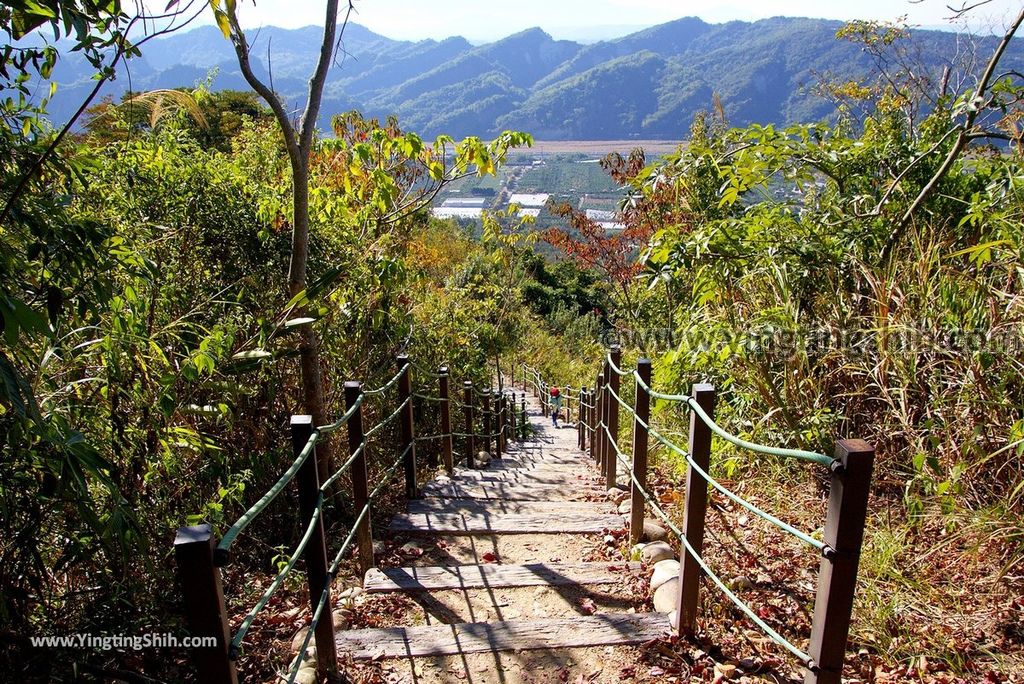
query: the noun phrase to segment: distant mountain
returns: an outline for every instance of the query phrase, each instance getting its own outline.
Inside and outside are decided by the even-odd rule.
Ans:
[[[732,124],[810,122],[833,115],[832,105],[809,91],[821,77],[858,78],[870,72],[870,59],[854,44],[834,38],[840,22],[791,17],[713,25],[696,18],[684,18],[615,39],[586,44],[554,39],[538,27],[477,47],[462,37],[414,42],[392,40],[353,23],[347,27],[338,64],[329,75],[320,124],[327,131],[331,115],[354,108],[381,118],[396,113],[404,127],[430,137],[438,134],[490,136],[506,128],[521,129],[547,139],[605,139],[616,138],[677,139],[684,137],[695,112],[709,108],[717,93]],[[107,92],[116,96],[129,87],[136,90],[190,86],[214,73],[214,88],[247,89],[230,46],[215,27],[203,27],[150,42]],[[254,69],[296,108],[301,107],[307,80],[317,54],[321,32],[316,26],[290,30],[268,27],[251,34]],[[67,120],[91,85],[91,72],[78,56],[67,53],[55,73],[61,87],[50,109],[56,121]],[[957,35],[938,31],[915,31],[915,48],[938,79],[949,56],[957,53]],[[1024,69],[1024,50],[1016,39],[1005,58],[1005,68]],[[977,54],[987,56],[997,44],[995,37],[976,37]]]

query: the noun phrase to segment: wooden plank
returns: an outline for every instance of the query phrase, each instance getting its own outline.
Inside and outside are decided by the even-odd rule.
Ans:
[[[541,620],[519,620],[490,623],[465,623],[445,625],[340,631],[335,634],[338,652],[350,654],[357,660],[430,656],[443,656],[485,652],[588,647],[640,643],[667,636],[669,632],[668,616],[658,613],[609,614]]]
[[[489,501],[478,499],[448,499],[425,498],[408,501],[407,513],[457,513],[461,512],[480,513],[548,513],[555,514],[578,513],[615,513],[617,506],[607,501],[517,501],[497,500]]]
[[[582,495],[600,496],[604,493],[592,486],[572,485],[517,484],[497,482],[473,482],[443,483],[431,482],[423,487],[422,493],[424,497],[436,497],[440,498],[523,501],[578,500]]]
[[[570,515],[482,513],[478,514],[438,513],[420,514],[398,514],[391,521],[388,531],[421,534],[473,535],[478,534],[547,534],[570,533],[579,534],[600,533],[607,529],[616,529],[624,527],[624,518],[617,514],[574,514]]]
[[[597,485],[597,478],[589,473],[552,471],[514,471],[456,470],[451,479],[455,481],[476,482],[488,482],[531,483],[554,485],[564,484],[575,485],[585,484]]]
[[[564,471],[581,468],[590,470],[591,463],[575,460],[562,460],[562,461],[526,458],[517,460],[505,459],[494,459],[482,470],[486,472],[491,470],[502,471],[522,471],[535,472],[539,470],[548,471]]]
[[[482,565],[411,567],[380,569],[370,569],[364,578],[363,589],[368,592],[449,590],[489,587],[498,588],[536,586],[612,584],[623,579],[623,570],[638,570],[643,566],[639,563],[580,562],[576,563],[543,563],[520,565],[486,564]]]

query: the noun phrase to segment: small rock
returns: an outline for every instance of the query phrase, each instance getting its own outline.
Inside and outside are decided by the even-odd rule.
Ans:
[[[382,541],[373,541],[373,552],[374,556],[382,555],[387,552],[387,545]]]
[[[491,463],[492,458],[489,452],[481,450],[476,455],[476,460],[479,462]]]
[[[641,553],[641,559],[650,564],[654,564],[667,559],[674,559],[675,555],[673,549],[665,542],[657,542],[645,545]]]
[[[732,679],[735,674],[737,669],[735,665],[727,663],[715,663],[714,669],[716,676],[722,679]]]
[[[645,519],[643,525],[643,538],[648,541],[652,542],[668,540],[668,531],[661,525],[653,519]]]
[[[673,558],[660,561],[654,565],[654,571],[651,578],[650,585],[652,590],[657,590],[660,586],[673,577],[677,577],[680,570],[680,566],[679,562]]]
[[[351,587],[341,592],[337,595],[337,603],[339,607],[347,608],[352,604],[355,599],[363,594],[364,590],[360,587]]]
[[[411,557],[418,557],[423,555],[424,551],[416,542],[411,541],[404,544],[400,549],[400,554]]]
[[[317,670],[314,664],[313,666],[302,666],[298,671],[294,680],[296,684],[317,684],[318,681]]]
[[[668,617],[670,626],[673,631],[678,631],[679,627],[678,620],[678,611],[674,609],[670,612]]]
[[[336,630],[347,630],[351,622],[352,611],[346,608],[340,608],[332,611],[332,617],[333,625]]]
[[[755,588],[755,584],[749,577],[742,575],[735,578],[732,583],[735,590],[747,590]]]
[[[450,477],[443,475],[439,475],[434,480],[437,484],[444,485],[451,484],[452,481]]]
[[[606,545],[610,546],[614,546],[616,543],[616,538],[612,535],[604,535],[604,541]]]
[[[303,627],[294,635],[291,644],[291,652],[298,653],[302,646],[308,631],[308,627]],[[308,653],[308,648],[314,646],[314,641],[311,637],[308,647],[307,645],[307,651]]]
[[[621,503],[628,498],[628,493],[625,491],[616,487],[612,487],[607,490],[607,497],[617,505]]]
[[[626,515],[631,513],[631,501],[627,498],[619,504],[618,508],[618,512],[621,514]]]
[[[655,611],[668,614],[675,610],[678,604],[678,577],[674,577],[669,579],[656,590],[654,594],[653,600]]]

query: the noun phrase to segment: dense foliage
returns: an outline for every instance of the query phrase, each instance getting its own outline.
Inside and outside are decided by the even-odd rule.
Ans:
[[[991,655],[990,642],[1001,652],[1020,651],[1023,636],[1017,603],[1024,552],[1024,475],[1019,462],[1024,450],[1024,387],[1020,371],[1020,342],[1024,330],[1020,118],[1021,85],[1013,74],[955,91],[904,69],[907,34],[898,28],[865,22],[847,27],[840,36],[855,39],[887,66],[875,79],[823,84],[844,112],[838,123],[729,128],[718,114],[696,117],[686,149],[650,164],[607,161],[628,195],[620,212],[629,232],[654,231],[634,252],[642,271],[633,282],[629,307],[621,295],[609,317],[629,359],[652,356],[657,386],[686,393],[693,382],[711,381],[719,391],[718,418],[729,430],[754,441],[830,451],[837,437],[860,437],[873,443],[878,451],[855,643],[898,659],[922,655],[975,678],[994,663],[1014,672],[1013,656]],[[733,482],[773,482],[755,493],[794,518],[818,525],[808,513],[819,505],[822,480],[806,469],[744,454],[721,442],[716,448],[715,470]],[[574,228],[555,240],[576,260],[589,265],[610,239],[575,215]],[[592,385],[595,365],[574,369],[562,359],[537,359],[546,372]],[[685,435],[686,417],[661,404],[656,420],[668,434]],[[936,614],[920,626],[902,617],[911,606],[932,605]],[[993,588],[984,596],[962,597],[964,583]],[[968,615],[955,625],[936,616]],[[662,454],[667,466],[678,467],[677,458]]]

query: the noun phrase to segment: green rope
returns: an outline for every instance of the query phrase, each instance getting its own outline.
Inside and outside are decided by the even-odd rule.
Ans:
[[[237,537],[274,499],[294,477],[312,452],[319,437],[319,432],[315,429],[308,439],[306,444],[286,471],[272,487],[235,522],[226,532],[218,544],[217,549],[223,553],[228,552]]]
[[[364,394],[369,395],[374,395],[384,393],[396,384],[405,372],[409,369],[411,364],[407,363],[401,367],[395,376],[389,380],[386,384],[379,388],[371,390],[364,390]]]
[[[630,468],[630,477],[637,489],[655,513],[670,529],[677,537],[687,552],[723,593],[755,624],[773,640],[796,657],[807,667],[813,667],[813,661],[809,655],[799,649],[761,619],[749,606],[736,596],[710,568],[705,561],[692,547],[681,530],[675,525],[664,511],[639,482]]]
[[[336,422],[322,426],[317,428],[317,431],[323,434],[328,434],[334,431],[346,423],[352,417],[362,404],[365,397],[361,392],[353,404]]]
[[[663,394],[652,389],[640,376],[638,372],[634,371],[634,376],[640,386],[654,398],[676,402],[683,402],[701,418],[702,422],[717,435],[736,446],[755,452],[769,455],[799,459],[830,467],[837,459],[818,453],[804,450],[773,447],[750,442],[729,433],[715,423],[700,406],[693,397],[686,395]]]
[[[345,463],[320,486],[320,491],[324,492],[346,471],[350,468],[356,459],[364,450],[366,443],[365,438]]]
[[[373,502],[385,485],[389,484],[394,475],[396,474],[398,466],[401,465],[405,457],[413,446],[413,444],[409,444],[388,470],[384,478],[368,497],[368,502]]]
[[[229,652],[236,652],[252,624],[256,616],[266,605],[269,600],[293,568],[312,537],[316,525],[320,520],[320,516],[323,499],[322,494],[318,499],[311,518],[304,534],[284,568],[278,572],[274,579],[264,592],[253,608],[248,612],[230,643]]]
[[[435,397],[418,393],[413,393],[413,396],[420,399],[425,401],[436,402],[448,401],[449,400],[439,397]]]
[[[362,521],[369,512],[369,505],[366,504],[353,524],[351,529],[329,568],[328,573],[327,583],[322,592],[311,620],[310,625],[294,663],[291,669],[287,684],[293,684],[303,661],[303,657],[313,636],[329,597],[332,584],[344,554],[349,548]]]
[[[615,373],[620,376],[626,376],[631,374],[635,371],[624,371],[619,368],[614,362],[611,357],[610,353],[606,355],[606,361],[609,367]]]
[[[364,433],[364,437],[368,438],[374,434],[382,428],[388,423],[398,417],[404,408],[408,405],[411,400],[411,397],[407,397],[405,401],[400,404],[394,413],[393,413],[373,427]]]
[[[687,455],[686,459],[689,465],[706,481],[723,494],[744,508],[802,541],[819,550],[826,548],[824,543],[815,539],[757,507],[753,504],[743,499],[729,490],[712,478],[693,460],[692,455]]]
[[[813,547],[822,551],[825,547],[824,543],[813,538],[738,496],[715,480],[696,464],[691,454],[662,439],[660,435],[648,425],[636,414],[634,409],[624,402],[612,389],[608,388],[609,393],[618,401],[620,405],[633,415],[634,419],[650,433],[655,434],[660,441],[668,445],[685,458],[688,464],[695,469],[702,478],[723,494],[744,508]]]
[[[420,365],[416,363],[411,363],[412,367],[419,373],[425,376],[435,378],[449,377],[449,374],[443,374],[430,371],[426,369]]]
[[[772,447],[758,444],[747,441],[728,433],[714,422],[693,398],[689,397],[687,401],[690,407],[712,431],[727,441],[735,445],[755,452],[782,457],[789,457],[807,461],[830,467],[837,459],[818,453],[803,450]]]
[[[449,433],[442,434],[438,434],[425,436],[419,436],[415,437],[415,441],[430,441],[447,437],[451,434]]]

